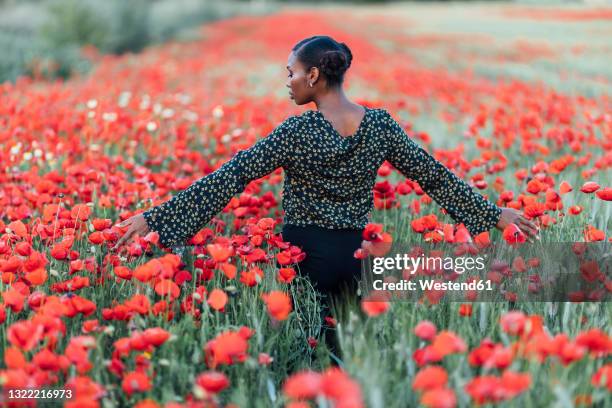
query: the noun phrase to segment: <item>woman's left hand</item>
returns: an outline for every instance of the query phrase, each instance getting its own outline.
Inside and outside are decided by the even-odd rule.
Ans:
[[[495,227],[503,231],[509,224],[515,224],[520,229],[522,233],[526,235],[528,239],[532,242],[534,238],[539,240],[539,227],[535,224],[526,218],[521,212],[517,210],[512,208],[508,208],[504,207],[501,214],[500,219]]]
[[[138,214],[129,218],[118,224],[119,227],[124,227],[129,225],[128,230],[124,234],[111,249],[111,251],[114,251],[127,241],[136,233],[142,236],[146,235],[150,231],[143,215],[142,214]]]

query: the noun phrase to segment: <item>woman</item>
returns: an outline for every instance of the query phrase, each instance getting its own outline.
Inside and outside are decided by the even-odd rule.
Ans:
[[[130,227],[113,249],[119,247],[135,233],[142,235],[157,230],[162,244],[168,247],[182,243],[196,233],[251,181],[264,176],[280,167],[284,167],[285,177],[283,193],[284,225],[282,232],[283,239],[303,248],[307,257],[298,265],[299,273],[309,277],[319,291],[327,295],[337,295],[343,287],[354,291],[361,272],[361,262],[353,257],[354,251],[360,246],[363,227],[369,222],[369,214],[373,207],[373,188],[379,167],[387,160],[404,175],[413,180],[457,222],[462,222],[472,235],[497,227],[503,230],[509,223],[515,223],[529,237],[537,235],[537,227],[514,209],[500,208],[479,194],[409,138],[399,124],[383,109],[371,109],[347,100],[342,87],[344,76],[352,61],[352,55],[348,46],[327,36],[314,36],[301,41],[294,46],[288,58],[288,86],[291,99],[300,106],[314,101],[317,108],[289,118],[250,148],[239,152],[216,171],[200,179],[165,203],[128,219],[119,225]]]

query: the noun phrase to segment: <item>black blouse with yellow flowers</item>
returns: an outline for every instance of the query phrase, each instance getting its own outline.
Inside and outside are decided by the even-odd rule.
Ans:
[[[204,227],[207,222],[223,209],[234,195],[243,191],[249,182],[264,176],[282,166],[285,173],[282,201],[286,223],[299,226],[314,225],[330,229],[363,228],[369,221],[369,214],[373,207],[373,189],[379,167],[386,160],[408,178],[414,181],[456,221],[463,223],[471,234],[475,235],[493,228],[499,221],[501,209],[478,193],[408,137],[402,128],[385,109],[365,108],[365,115],[354,135],[341,136],[320,111],[311,110],[287,118],[266,137],[261,139],[248,149],[240,151],[214,172],[198,180],[168,201],[145,212],[144,216],[150,230],[159,233],[161,243],[168,247],[182,244]]]

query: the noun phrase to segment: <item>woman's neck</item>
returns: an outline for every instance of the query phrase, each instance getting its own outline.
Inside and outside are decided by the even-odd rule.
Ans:
[[[342,88],[337,89],[333,89],[323,94],[318,96],[314,101],[315,105],[317,106],[317,110],[322,111],[334,111],[340,109],[347,108],[351,108],[354,104],[346,96]]]

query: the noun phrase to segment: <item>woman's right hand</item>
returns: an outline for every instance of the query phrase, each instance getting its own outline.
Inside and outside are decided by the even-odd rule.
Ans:
[[[111,251],[114,251],[120,247],[124,243],[130,239],[133,235],[137,233],[141,236],[143,236],[150,232],[148,225],[142,213],[133,216],[129,218],[118,224],[119,227],[124,227],[129,225],[129,228],[111,249]]]
[[[510,224],[515,224],[527,238],[531,241],[534,239],[540,239],[539,234],[539,227],[531,221],[526,218],[520,211],[512,208],[502,207],[502,212],[496,227],[502,231]]]

